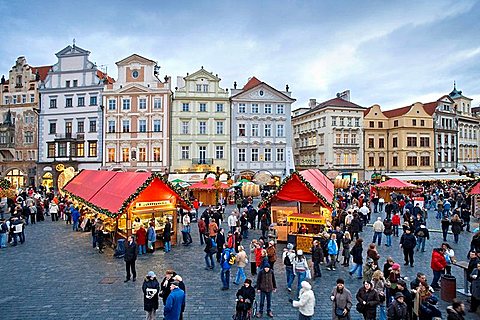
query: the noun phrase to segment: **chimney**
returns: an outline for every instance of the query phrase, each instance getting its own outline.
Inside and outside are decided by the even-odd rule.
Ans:
[[[316,104],[316,99],[314,98],[310,99],[309,100],[309,105],[310,109],[311,109],[315,108]]]
[[[238,82],[234,81],[234,89],[237,89],[237,83]]]
[[[340,93],[337,93],[336,97],[342,99],[346,101],[350,101],[350,90],[346,90]]]
[[[289,92],[289,85],[287,83],[286,88],[286,92]]]

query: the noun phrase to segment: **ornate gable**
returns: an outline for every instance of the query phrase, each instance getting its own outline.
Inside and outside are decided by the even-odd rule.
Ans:
[[[287,103],[295,102],[295,99],[291,98],[279,91],[275,89],[264,83],[260,84],[250,89],[240,93],[233,97],[237,100],[248,100],[269,101],[283,101]]]
[[[155,65],[156,63],[155,61],[151,60],[137,54],[133,54],[129,56],[117,62],[116,61],[117,66],[122,66],[134,64],[145,65]]]
[[[68,56],[75,56],[88,55],[91,53],[90,52],[75,45],[71,46],[69,45],[57,53],[56,54],[56,55],[58,58]]]
[[[220,81],[221,79],[217,76],[212,73],[205,70],[202,65],[202,68],[192,74],[189,75],[184,78],[187,81],[196,80],[200,78],[207,78],[208,80],[215,81]]]

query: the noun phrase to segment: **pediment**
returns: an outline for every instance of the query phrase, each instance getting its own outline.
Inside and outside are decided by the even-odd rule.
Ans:
[[[149,91],[148,89],[142,86],[137,85],[133,84],[135,85],[131,85],[121,88],[122,89],[118,90],[118,93],[148,93]]]
[[[263,83],[250,89],[244,92],[237,94],[234,99],[242,100],[275,101],[282,101],[286,103],[291,103],[296,100],[287,96],[281,92]]]
[[[137,63],[141,65],[152,65],[156,64],[156,62],[147,58],[141,56],[137,54],[133,54],[115,63],[119,66],[129,65],[133,63]]]
[[[74,55],[88,55],[91,53],[90,52],[75,45],[71,46],[69,45],[63,49],[56,54],[57,57],[69,56]]]
[[[210,72],[202,68],[195,72],[191,74],[190,74],[183,79],[188,80],[196,80],[199,78],[205,78],[209,80],[216,81],[220,81],[221,79],[217,76]]]

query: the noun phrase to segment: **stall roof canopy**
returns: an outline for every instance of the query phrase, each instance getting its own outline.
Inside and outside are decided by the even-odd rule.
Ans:
[[[415,189],[418,187],[415,185],[407,182],[396,178],[393,178],[381,183],[374,186],[377,189]]]
[[[475,184],[470,191],[469,194],[474,195],[479,195],[480,193],[480,182],[479,182]]]
[[[277,200],[290,201],[295,201],[307,203],[315,203],[320,202],[325,206],[332,208],[332,204],[334,196],[334,185],[319,169],[310,169],[299,172],[294,172],[282,182],[278,189],[267,201]]]
[[[215,185],[216,180],[215,179],[211,177],[207,177],[206,182],[202,181],[192,184],[189,188],[191,189],[204,190],[210,190],[217,189],[217,187]],[[220,182],[219,190],[220,189],[228,189],[230,188],[228,184],[222,183]]]
[[[83,170],[78,174],[64,187],[65,191],[98,210],[111,216],[115,216],[122,213],[130,203],[140,196],[142,192],[150,187],[155,180],[160,181],[163,187],[162,191],[169,193],[177,198],[178,202],[186,209],[190,209],[188,202],[183,199],[176,191],[174,186],[170,183],[165,181],[160,174],[155,173],[133,172],[120,172],[89,170]]]
[[[395,178],[411,182],[419,182],[440,181],[467,181],[473,179],[464,175],[455,174],[441,173],[427,172],[425,173],[390,173],[384,174],[391,178]]]

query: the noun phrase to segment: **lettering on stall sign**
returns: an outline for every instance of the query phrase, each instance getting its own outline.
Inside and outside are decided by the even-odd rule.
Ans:
[[[165,200],[161,201],[143,202],[137,202],[135,206],[137,208],[155,207],[166,206],[170,205],[172,203],[168,200]]]
[[[300,217],[292,216],[288,216],[287,218],[288,222],[293,222],[311,224],[325,224],[325,217],[313,218]]]

